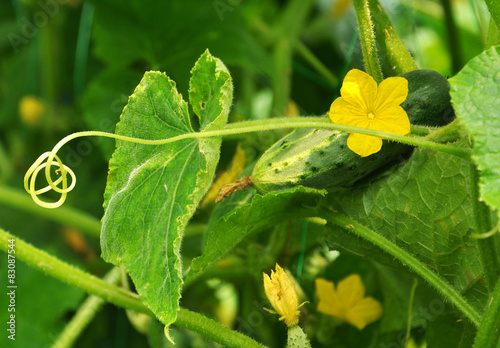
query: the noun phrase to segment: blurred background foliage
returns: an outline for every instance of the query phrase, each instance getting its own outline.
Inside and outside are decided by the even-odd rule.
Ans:
[[[9,0],[0,5],[0,188],[10,188],[21,192],[24,173],[34,160],[67,134],[82,130],[113,131],[122,109],[146,70],[165,71],[177,84],[179,91],[186,97],[191,67],[206,48],[228,66],[234,81],[234,102],[230,122],[287,115],[320,115],[326,112],[339,91],[343,75],[351,68],[363,68],[354,12],[349,0],[286,1],[252,0],[87,1],[75,0]],[[277,259],[294,261],[299,245],[301,224],[281,226],[268,237],[263,235],[236,251],[237,258],[227,261],[233,271],[208,276],[185,290],[182,301],[185,307],[207,313],[223,322],[273,346],[279,346],[286,335],[285,328],[261,309],[266,303],[261,295],[261,273]],[[380,2],[420,67],[436,70],[447,76],[453,75],[471,58],[483,50],[489,16],[482,0],[433,1],[387,0]],[[46,346],[52,342],[84,298],[84,294],[18,263],[19,284],[18,313],[18,347]],[[99,240],[51,221],[11,206],[8,201],[0,200],[0,223],[3,228],[69,262],[101,276],[110,268],[99,259]],[[60,151],[61,159],[75,171],[79,182],[66,203],[99,219],[102,215],[102,194],[106,183],[107,163],[115,147],[113,140],[89,138],[73,141]],[[163,327],[151,324],[148,336],[132,329],[124,310],[108,305],[97,316],[78,341],[77,346],[117,347],[164,346]],[[310,240],[304,278],[312,279],[319,274],[332,280],[354,271],[365,276],[366,286],[379,297],[390,290],[396,271],[379,270],[383,267],[345,255],[333,256]],[[282,133],[270,133],[225,139],[219,171],[228,167],[238,142],[243,143],[249,164]],[[204,228],[213,207],[209,205],[197,213],[183,244],[184,255],[188,260],[200,253]],[[367,346],[356,329],[342,326],[342,331],[336,331],[335,346]],[[318,344],[332,344],[332,333],[326,321],[312,314],[309,325],[317,325],[316,336],[311,338]],[[182,331],[174,331],[178,347],[210,347],[200,336]],[[401,329],[398,317],[384,317],[380,335],[394,335]],[[409,278],[392,303],[399,316],[407,304],[404,289],[412,284]],[[289,253],[284,256],[271,251],[284,234],[286,243],[275,248]],[[428,306],[427,290],[423,284],[421,308]],[[370,340],[376,327],[371,326],[360,334]],[[382,58],[385,74],[391,76],[391,68]],[[3,256],[0,279],[6,279]],[[1,335],[0,346],[6,346],[6,335]],[[314,289],[305,287],[304,291],[313,297]],[[457,319],[450,314],[446,323]],[[1,296],[0,309],[7,298]]]

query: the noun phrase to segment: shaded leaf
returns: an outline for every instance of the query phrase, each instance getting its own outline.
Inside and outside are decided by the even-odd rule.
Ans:
[[[459,158],[427,150],[417,149],[409,160],[398,168],[393,174],[371,184],[336,196],[329,196],[332,206],[385,237],[412,254],[456,288],[460,292],[479,310],[483,309],[487,296],[487,292],[482,281],[482,269],[475,240],[468,237],[476,230],[471,193],[473,183],[470,177],[472,163]],[[329,239],[329,243],[336,248],[392,265],[390,257],[366,242],[340,229],[335,229]]]
[[[189,277],[194,277],[215,264],[219,260],[246,237],[254,233],[287,221],[313,216],[320,199],[326,192],[299,186],[292,189],[271,192],[263,196],[257,195],[248,203],[240,206],[223,216],[213,224],[208,232],[203,255],[192,261]]]

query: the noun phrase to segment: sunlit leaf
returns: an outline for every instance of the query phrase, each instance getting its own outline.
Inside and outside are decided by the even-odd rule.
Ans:
[[[202,139],[187,139],[164,145],[154,146],[137,144],[119,141],[110,164],[110,170],[105,195],[105,208],[101,241],[103,256],[106,260],[115,264],[123,264],[130,275],[142,300],[166,326],[175,321],[182,282],[180,251],[183,231],[203,195],[210,186],[219,157],[220,137]],[[115,129],[118,134],[147,139],[162,139],[193,132],[187,105],[175,88],[175,83],[164,74],[157,72],[147,72],[131,97],[121,116],[120,122]],[[190,84],[190,97],[203,130],[214,130],[225,126],[232,97],[232,85],[230,75],[222,63],[206,51],[194,67]]]
[[[452,103],[457,116],[468,130],[474,139],[474,160],[480,171],[480,189],[482,199],[488,204],[496,208],[500,208],[500,88],[500,45],[489,49],[473,59],[465,66],[463,70],[450,80]]]

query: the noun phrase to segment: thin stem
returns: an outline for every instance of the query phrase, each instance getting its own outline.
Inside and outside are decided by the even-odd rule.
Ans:
[[[366,72],[374,78],[378,85],[383,79],[381,68],[377,53],[377,49],[375,39],[374,27],[369,4],[370,0],[353,0],[353,3],[356,14],[359,31],[361,45]]]
[[[416,290],[418,283],[418,279],[414,277],[412,285],[408,302],[409,303],[407,317],[407,323],[406,330],[405,343],[404,347],[406,348],[409,346],[410,336],[411,335],[412,313],[414,298]]]
[[[54,148],[51,152],[54,154],[67,142],[76,138],[88,136],[102,136],[130,142],[148,145],[162,145],[185,139],[214,137],[219,136],[233,135],[256,132],[292,128],[315,128],[336,130],[370,135],[397,142],[414,146],[418,146],[438,151],[442,151],[465,159],[470,160],[472,154],[472,150],[433,142],[419,138],[399,135],[396,134],[361,128],[342,125],[332,123],[327,120],[317,121],[318,120],[309,121],[307,117],[302,118],[278,118],[259,121],[247,121],[233,124],[221,130],[186,133],[166,139],[150,140],[136,138],[98,131],[86,131],[74,133],[62,139]],[[47,160],[53,159],[54,155]]]
[[[330,83],[335,86],[339,83],[339,78],[333,74],[329,68],[323,64],[323,62],[317,58],[314,54],[301,40],[297,40],[295,47],[296,50],[314,69]]]
[[[335,213],[326,207],[320,210],[320,216],[331,223],[343,228],[376,246],[397,259],[404,265],[420,276],[432,286],[449,301],[466,317],[477,327],[481,321],[481,316],[459,292],[419,260],[415,257],[383,236],[344,215]]]
[[[83,232],[85,232],[94,237],[100,238],[101,223],[98,219],[86,213],[70,207],[61,207],[57,209],[49,210],[42,207],[36,204],[22,191],[4,186],[0,186],[0,203],[12,207],[55,221],[62,224],[74,227]]]
[[[322,128],[370,135],[398,142],[409,145],[418,146],[444,152],[469,160],[471,159],[472,150],[429,141],[422,137],[403,136],[390,133],[330,123],[326,118],[319,120],[315,117],[311,122],[307,117],[302,118],[286,118],[257,121],[252,126],[252,121],[249,121],[233,124],[221,130],[185,133],[166,139],[141,139],[110,133],[98,131],[86,131],[70,134],[57,143],[51,152],[47,152],[41,155],[28,170],[24,178],[24,185],[25,189],[36,203],[46,208],[57,208],[63,204],[67,195],[76,185],[76,177],[73,171],[63,163],[56,154],[65,143],[75,138],[87,136],[102,136],[130,142],[148,145],[162,145],[181,140],[188,139],[214,137],[288,128]],[[49,203],[38,198],[39,195],[51,190],[51,189],[61,194],[60,199],[56,202]],[[44,169],[48,186],[40,189],[35,188],[37,174]],[[55,171],[60,173],[59,178],[54,181],[51,176],[51,169],[54,164],[59,168]],[[72,178],[68,187],[67,173]],[[62,183],[62,187],[57,186]]]
[[[489,302],[483,314],[481,324],[474,342],[474,348],[494,348],[499,346],[500,342],[500,330],[499,326],[500,320],[500,280],[498,280]]]
[[[102,307],[105,302],[102,298],[92,295],[90,295],[80,307],[69,323],[66,326],[52,346],[52,348],[62,348],[71,347],[94,317],[97,311]],[[120,278],[120,267],[115,267],[104,277],[104,281],[109,284],[115,284],[119,282]]]
[[[100,297],[109,302],[121,307],[150,315],[154,317],[154,314],[142,303],[137,295],[124,290],[108,283],[88,273],[74,267],[10,234],[4,230],[0,228],[0,250],[7,252],[9,245],[9,240],[15,240],[15,255],[16,259],[23,261],[32,267],[44,272],[53,277],[85,291],[89,293]],[[181,328],[185,328],[201,334],[227,347],[264,347],[247,336],[243,335],[199,314],[181,308],[178,313],[175,325]]]

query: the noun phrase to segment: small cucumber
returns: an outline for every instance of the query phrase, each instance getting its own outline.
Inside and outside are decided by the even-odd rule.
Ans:
[[[275,143],[263,154],[254,167],[251,177],[253,185],[261,192],[266,192],[288,188],[300,185],[313,188],[334,190],[350,186],[368,174],[397,160],[402,160],[412,151],[413,147],[398,143],[384,141],[381,151],[367,157],[361,157],[347,148],[347,141],[348,133],[338,131],[315,129],[297,129]],[[408,97],[401,105],[407,113],[412,124],[431,126],[441,126],[450,122],[454,117],[450,101],[449,86],[447,79],[437,72],[430,70],[417,70],[400,75],[408,80]]]

